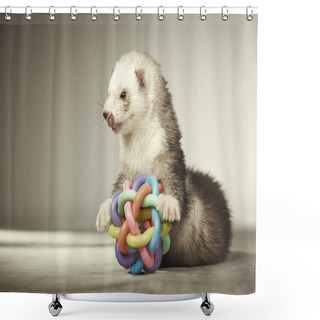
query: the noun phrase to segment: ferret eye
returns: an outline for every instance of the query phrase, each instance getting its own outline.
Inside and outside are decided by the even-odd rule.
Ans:
[[[120,98],[124,100],[126,97],[126,92],[124,91],[120,94]]]

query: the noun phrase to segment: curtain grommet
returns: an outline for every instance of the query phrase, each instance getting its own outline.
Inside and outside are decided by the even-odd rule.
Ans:
[[[164,10],[163,6],[159,6],[158,9],[158,15],[157,19],[160,21],[163,21],[165,17],[164,16]],[[162,9],[162,13],[160,13],[160,9]]]
[[[71,6],[70,9],[70,18],[73,22],[74,21],[77,19],[77,10],[75,6]]]
[[[54,6],[50,6],[49,9],[49,17],[48,17],[50,21],[54,21],[56,17],[55,16],[55,10]]]
[[[250,6],[249,5],[246,9],[246,20],[248,21],[252,21],[253,19],[253,8]],[[251,11],[249,14],[249,9],[251,9]]]
[[[97,19],[97,14],[98,12],[95,6],[92,6],[90,10],[90,20],[92,21],[96,21]],[[95,13],[92,11],[95,10]]]
[[[199,17],[201,21],[205,21],[207,18],[207,14],[206,16],[207,10],[205,6],[201,6],[200,9],[200,17]]]
[[[221,9],[221,18],[223,21],[227,21],[229,17],[228,14],[228,8],[227,6],[223,6]]]
[[[12,18],[12,16],[10,15],[12,12],[11,8],[9,7],[11,6],[6,6],[5,9],[5,17],[4,17],[6,21],[10,21]]]
[[[32,14],[32,10],[30,6],[26,6],[25,9],[25,18],[28,22],[29,21],[32,19],[31,14]]]
[[[142,19],[142,10],[141,6],[137,6],[135,9],[135,18],[137,21],[141,21]],[[138,8],[140,11],[140,13],[138,13]]]
[[[184,10],[183,6],[179,6],[177,12],[177,19],[180,21],[184,20]]]
[[[114,6],[116,7],[113,7],[113,20],[115,21],[119,21],[120,19],[120,10],[118,6]],[[117,9],[117,14],[116,12]]]

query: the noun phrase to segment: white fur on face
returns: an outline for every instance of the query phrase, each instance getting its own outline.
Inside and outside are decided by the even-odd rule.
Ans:
[[[133,170],[139,172],[147,172],[146,164],[150,163],[163,151],[165,138],[165,133],[154,113],[155,106],[153,104],[155,93],[155,83],[157,83],[157,76],[160,74],[159,67],[154,60],[142,53],[132,52],[122,57],[116,64],[115,68],[109,83],[107,99],[104,106],[104,112],[112,113],[117,124],[122,124],[121,129],[115,133],[121,134],[121,142],[120,155],[121,161]],[[127,108],[120,96],[123,91],[127,91],[129,104]],[[142,71],[143,79],[143,86],[139,80],[136,71]]]
[[[125,135],[131,133],[141,118],[143,118],[148,112],[149,107],[148,104],[148,100],[144,90],[140,86],[135,71],[142,67],[137,65],[129,59],[125,59],[124,61],[120,60],[117,63],[109,83],[108,94],[104,107],[103,112],[112,113],[117,124],[122,124],[122,126],[118,133]],[[126,105],[124,101],[120,96],[123,91],[125,91],[128,97],[129,105]]]

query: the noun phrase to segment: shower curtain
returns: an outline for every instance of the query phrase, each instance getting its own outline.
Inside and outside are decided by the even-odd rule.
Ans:
[[[86,292],[126,292],[167,294],[205,292],[236,294],[247,294],[255,291],[256,149],[256,132],[257,14],[249,22],[244,13],[232,15],[225,19],[219,14],[206,15],[206,19],[199,19],[199,14],[187,14],[180,21],[175,14],[165,15],[163,21],[154,14],[142,15],[141,21],[133,14],[120,14],[117,22],[112,14],[97,15],[97,19],[90,19],[90,14],[77,14],[75,20],[68,14],[56,14],[55,19],[48,19],[48,14],[38,13],[28,20],[24,14],[11,14],[11,20],[0,18],[0,106],[0,291],[13,292],[75,293]],[[118,59],[131,52],[144,52],[158,63],[171,95],[187,166],[210,175],[220,184],[230,211],[232,234],[230,250],[225,259],[216,263],[182,266],[161,267],[149,274],[143,271],[137,276],[119,264],[116,255],[116,240],[109,235],[108,228],[102,232],[96,232],[96,217],[101,203],[113,196],[113,186],[121,170],[121,136],[111,131],[105,104],[110,94],[109,82]],[[191,223],[198,224],[196,215]],[[130,248],[137,256],[139,250]],[[171,236],[171,247],[176,239]],[[202,234],[206,236],[206,224]]]

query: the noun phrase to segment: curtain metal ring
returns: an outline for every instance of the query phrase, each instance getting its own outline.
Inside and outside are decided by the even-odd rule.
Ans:
[[[98,12],[95,6],[92,6],[90,10],[90,20],[92,21],[96,21],[97,19],[97,14]],[[95,13],[92,11],[95,10]]]
[[[73,22],[74,21],[77,19],[77,10],[75,6],[71,6],[70,9],[70,18]]]
[[[116,21],[120,20],[120,10],[118,6],[114,6],[116,7],[113,7],[113,20]],[[117,9],[117,14],[116,12]]]
[[[10,21],[12,18],[10,15],[12,11],[13,10],[9,7],[11,6],[6,6],[5,9],[5,17],[4,17],[6,21]]]
[[[141,21],[142,19],[142,10],[141,6],[137,6],[135,9],[135,17],[136,15],[135,19],[138,21]],[[140,12],[138,15],[138,8]]]
[[[223,21],[227,21],[228,19],[228,10],[227,6],[223,6],[221,9],[221,18]]]
[[[207,16],[206,17],[207,10],[205,6],[201,6],[200,9],[200,20],[202,21],[206,20]]]
[[[184,18],[184,10],[183,6],[179,6],[177,12],[178,17],[177,17],[179,21],[182,21]]]
[[[49,9],[49,19],[50,21],[54,21],[56,17],[55,16],[55,11],[56,13],[54,6],[50,6]]]
[[[246,20],[248,21],[252,21],[253,19],[253,10],[251,6],[248,6],[246,9]],[[251,9],[251,13],[249,15],[249,9]]]
[[[32,10],[30,6],[26,6],[25,11],[25,19],[28,21],[30,21],[32,17],[31,18]]]
[[[163,6],[159,6],[158,9],[158,20],[160,21],[164,20],[165,16],[164,18],[164,10]],[[160,9],[162,9],[162,13],[160,13]]]

